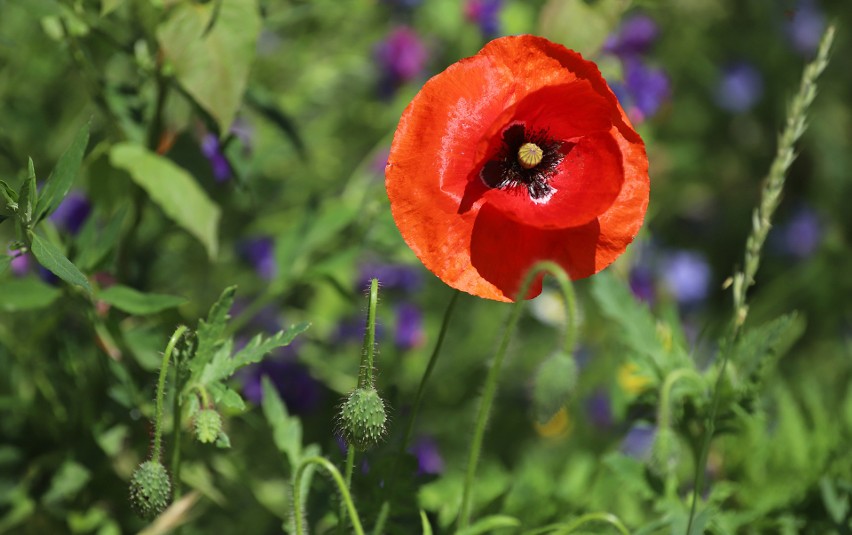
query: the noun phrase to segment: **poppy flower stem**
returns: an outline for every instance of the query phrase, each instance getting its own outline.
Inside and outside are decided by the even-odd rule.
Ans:
[[[162,452],[162,426],[164,407],[164,400],[166,377],[169,367],[171,356],[177,344],[185,332],[189,329],[185,326],[180,325],[176,330],[170,339],[164,352],[158,380],[156,396],[155,430],[153,449],[151,459],[159,462]],[[176,418],[174,425],[175,433],[179,433],[179,422]],[[175,396],[179,395],[176,391]]]
[[[357,535],[364,535],[364,531],[356,510],[349,490],[343,478],[337,468],[328,460],[323,457],[314,456],[306,458],[301,461],[296,471],[293,483],[293,500],[296,509],[294,517],[295,531],[296,535],[303,535],[304,531],[303,524],[304,520],[300,505],[301,501],[301,483],[306,469],[311,465],[316,465],[325,470],[332,478],[336,484],[341,495],[343,503],[351,521],[353,532]]]
[[[525,275],[507,323],[504,333],[493,362],[489,370],[480,404],[469,454],[469,459],[465,478],[458,524],[458,530],[468,527],[471,517],[471,504],[475,475],[484,437],[484,433],[490,414],[491,407],[496,393],[501,369],[511,336],[518,321],[525,299],[534,280],[540,274],[549,273],[555,278],[561,289],[566,306],[566,327],[564,332],[563,345],[566,353],[572,353],[576,340],[577,330],[575,321],[576,315],[575,294],[569,277],[559,265],[551,261],[543,261],[535,264]]]
[[[752,215],[752,230],[746,242],[743,268],[732,276],[727,284],[732,285],[734,315],[731,329],[720,352],[722,358],[714,388],[710,411],[705,424],[704,438],[696,466],[692,500],[687,529],[691,534],[698,503],[704,483],[703,479],[715,426],[715,421],[720,401],[720,394],[729,358],[740,336],[748,314],[747,289],[755,283],[754,278],[758,269],[762,249],[771,227],[771,219],[780,202],[787,172],[795,158],[795,145],[806,129],[807,112],[817,93],[816,81],[828,64],[835,28],[830,25],[822,36],[816,58],[805,67],[797,93],[791,101],[784,129],[779,137],[777,151],[762,189],[760,203]]]

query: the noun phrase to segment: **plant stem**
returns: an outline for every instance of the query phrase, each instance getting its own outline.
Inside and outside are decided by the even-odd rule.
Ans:
[[[355,449],[351,444],[347,444],[347,455],[345,471],[345,484],[347,489],[351,489],[352,476],[354,469],[355,453]],[[346,528],[346,503],[341,499],[338,524],[338,533],[343,534]]]
[[[614,527],[624,535],[629,535],[629,531],[616,515],[604,512],[595,512],[586,514],[570,522],[549,525],[526,532],[522,535],[542,535],[546,533],[562,534],[566,535],[575,531],[584,524],[595,522],[607,523]]]
[[[732,276],[734,315],[731,330],[721,351],[722,359],[715,384],[710,411],[707,419],[705,434],[695,472],[695,480],[687,532],[691,533],[706,466],[710,446],[715,429],[715,421],[720,400],[721,385],[726,372],[729,357],[740,335],[748,314],[746,295],[748,288],[754,284],[754,279],[759,265],[761,251],[771,227],[771,219],[780,202],[787,172],[795,158],[794,147],[805,131],[807,112],[816,95],[816,81],[827,65],[835,31],[834,26],[829,26],[822,37],[816,58],[805,67],[798,91],[790,104],[784,130],[779,138],[777,151],[762,189],[760,203],[752,215],[752,229],[746,243],[743,269]]]
[[[303,459],[300,463],[295,475],[293,493],[295,507],[300,507],[301,499],[301,480],[304,472],[307,467],[312,464],[316,464],[324,469],[331,475],[338,487],[352,523],[353,529],[356,535],[364,535],[363,529],[349,491],[343,478],[337,468],[329,461],[322,457],[315,456]],[[303,535],[304,531],[302,514],[298,510],[295,516],[295,529],[296,535]]]
[[[152,455],[152,460],[160,461],[162,450],[162,420],[163,422],[165,383],[171,357],[178,342],[185,332],[188,330],[186,326],[181,325],[174,332],[168,343],[162,359],[157,388],[156,397],[155,428],[154,443]]]
[[[374,385],[374,367],[375,337],[375,319],[378,296],[378,280],[374,277],[371,281],[369,297],[368,311],[366,331],[362,351],[362,359],[359,373],[358,388],[372,388]]]
[[[502,339],[486,379],[485,388],[480,403],[464,484],[458,528],[463,529],[469,525],[471,514],[471,502],[475,475],[486,427],[497,388],[501,368],[512,333],[517,322],[526,296],[535,277],[547,271],[555,277],[561,289],[566,308],[566,327],[563,342],[563,346],[568,354],[572,352],[576,340],[575,309],[575,297],[570,280],[561,267],[552,261],[543,261],[535,264],[526,274],[508,320]]]

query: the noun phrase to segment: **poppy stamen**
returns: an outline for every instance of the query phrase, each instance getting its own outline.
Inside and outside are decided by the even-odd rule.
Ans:
[[[542,161],[544,155],[542,149],[534,143],[530,143],[528,142],[521,146],[518,152],[518,160],[521,166],[526,169],[532,169]]]

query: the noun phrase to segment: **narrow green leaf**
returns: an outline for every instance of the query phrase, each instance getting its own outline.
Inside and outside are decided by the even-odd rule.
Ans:
[[[19,216],[24,225],[29,226],[33,219],[34,208],[38,199],[38,191],[36,185],[36,177],[32,158],[28,159],[28,177],[21,186],[18,193],[19,207]]]
[[[12,212],[16,212],[18,209],[18,194],[4,181],[0,180],[0,195],[4,202],[4,208]]]
[[[40,264],[63,280],[67,282],[81,287],[91,295],[92,289],[85,275],[72,263],[63,254],[56,246],[36,234],[32,234],[32,252]]]
[[[129,287],[121,285],[114,285],[99,293],[98,298],[123,311],[135,315],[148,315],[179,306],[185,303],[186,299],[182,297],[169,295],[150,293],[143,293]]]
[[[222,345],[222,337],[229,318],[228,313],[233,304],[236,286],[226,288],[211,308],[206,320],[200,320],[197,332],[198,347],[190,364],[190,369],[194,375],[200,372],[213,358],[218,347]]]
[[[130,143],[120,143],[112,147],[110,154],[110,160],[113,166],[126,170],[134,181],[146,191],[150,197],[169,217],[195,237],[204,245],[211,259],[217,255],[218,233],[217,229],[220,217],[220,209],[198,185],[190,174],[169,160],[149,151],[142,146]]]
[[[261,361],[265,355],[274,349],[289,345],[296,336],[309,328],[310,324],[306,323],[300,323],[289,327],[286,331],[280,331],[274,335],[264,339],[262,335],[258,334],[240,351],[232,357],[222,357],[220,353],[205,369],[201,377],[202,385],[225,379],[230,377],[241,367]]]
[[[119,7],[126,1],[124,0],[101,0],[101,8],[100,15],[105,16]]]
[[[433,535],[433,531],[431,525],[425,512],[421,508],[420,512],[422,531],[423,535]]]
[[[126,203],[113,215],[109,218],[106,226],[98,231],[98,221],[95,217],[90,218],[77,238],[77,244],[79,248],[79,253],[76,259],[77,264],[83,271],[91,271],[117,246],[120,237],[122,228],[129,208]]]
[[[35,221],[38,221],[52,212],[69,191],[81,167],[84,153],[89,141],[89,133],[90,123],[88,120],[79,130],[71,144],[58,160],[56,166],[44,185],[41,196],[37,204]]]
[[[10,265],[13,258],[9,255],[0,252],[0,275],[2,275]]]
[[[257,0],[222,0],[217,8],[217,2],[209,2],[203,5],[183,3],[173,9],[171,15],[157,30],[157,38],[166,58],[173,65],[176,78],[194,100],[215,119],[221,132],[227,132],[242,102],[251,66],[255,56],[256,43],[261,27],[261,20]],[[210,26],[215,13],[215,23]]]
[[[273,439],[277,448],[286,455],[292,467],[296,466],[301,457],[302,441],[302,425],[298,418],[290,416],[275,387],[267,376],[262,376],[262,388],[263,392],[262,405],[263,413],[273,432]]]
[[[0,284],[0,309],[7,311],[16,311],[40,309],[48,306],[61,295],[61,291],[34,278],[4,280]]]
[[[479,520],[469,527],[457,532],[457,535],[478,535],[484,533],[489,533],[500,528],[506,528],[517,527],[521,525],[519,519],[505,515],[493,515]]]

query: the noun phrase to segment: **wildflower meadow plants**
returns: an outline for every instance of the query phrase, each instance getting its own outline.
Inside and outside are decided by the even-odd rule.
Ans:
[[[254,0],[0,1],[0,370],[0,533],[154,533],[558,534],[844,533],[852,530],[852,366],[848,194],[848,73],[827,69],[838,27],[836,58],[841,56],[849,13],[816,0],[781,6],[636,2],[576,0],[281,2]],[[780,122],[783,129],[774,146],[768,133]],[[792,74],[806,63],[797,87]]]

